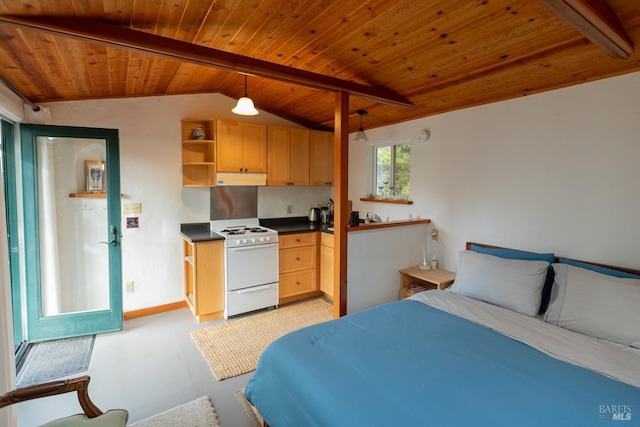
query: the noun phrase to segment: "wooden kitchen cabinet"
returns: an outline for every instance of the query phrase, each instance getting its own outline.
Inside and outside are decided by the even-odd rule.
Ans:
[[[218,119],[216,122],[217,132],[216,150],[217,168],[217,172],[234,172],[265,173],[267,169],[267,127],[266,125]]]
[[[321,238],[320,247],[320,291],[329,299],[333,300],[334,284],[334,234],[324,233],[320,233]]]
[[[334,165],[333,166],[334,150],[334,134],[330,132],[319,131],[311,130],[309,135],[310,143],[310,185],[315,186],[320,186],[333,185]]]
[[[210,187],[216,185],[216,164],[215,160],[216,154],[216,124],[215,120],[184,120],[181,122],[182,144],[182,166],[183,186],[188,187]]]
[[[222,318],[224,309],[224,241],[220,240],[193,243],[183,238],[184,297],[187,303],[197,320],[201,322]]]
[[[294,128],[279,126],[268,126],[267,131],[267,186],[309,186],[309,129]]]
[[[279,303],[283,304],[303,299],[321,295],[317,285],[317,232],[289,234],[279,236]]]

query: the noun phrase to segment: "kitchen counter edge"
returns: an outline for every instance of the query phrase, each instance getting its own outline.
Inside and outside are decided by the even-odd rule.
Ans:
[[[189,223],[181,224],[181,228],[180,233],[182,237],[191,243],[205,242],[208,241],[224,240],[224,238],[218,234],[210,230],[210,223]]]

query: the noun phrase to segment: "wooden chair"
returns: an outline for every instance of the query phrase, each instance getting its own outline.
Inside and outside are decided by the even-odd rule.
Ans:
[[[39,384],[17,389],[6,393],[0,397],[0,408],[25,401],[45,397],[76,391],[78,396],[79,403],[84,413],[64,419],[65,423],[59,425],[82,425],[82,422],[88,419],[106,416],[113,420],[113,425],[125,425],[129,414],[124,410],[115,410],[109,411],[105,414],[90,400],[88,392],[88,387],[90,380],[90,376],[83,376],[77,378],[62,380]]]

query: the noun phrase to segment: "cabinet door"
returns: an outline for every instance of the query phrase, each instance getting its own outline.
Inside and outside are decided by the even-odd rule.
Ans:
[[[242,171],[244,167],[243,158],[243,138],[242,125],[240,122],[227,120],[217,120],[217,143],[216,150],[217,170],[220,172],[238,172]]]
[[[243,163],[245,172],[256,173],[265,173],[267,170],[267,126],[259,124],[243,123]]]
[[[195,270],[194,297],[194,304],[196,308],[195,314],[198,316],[215,313],[221,313],[224,309],[224,246],[223,241],[210,241],[195,244],[193,261]]]
[[[308,186],[309,184],[309,130],[307,129],[303,129],[291,128],[291,132],[290,179],[291,185],[304,186]]]
[[[279,254],[279,271],[281,274],[290,272],[316,268],[316,246],[306,246],[304,247],[284,249],[280,249]]]
[[[279,297],[284,298],[314,291],[316,290],[316,283],[315,270],[307,270],[284,274],[280,275],[279,290]]]
[[[291,155],[291,135],[290,128],[277,126],[268,126],[267,141],[267,185],[272,186],[283,186],[288,185],[292,182],[290,173]]]
[[[334,265],[334,250],[332,247],[321,245],[320,248],[320,290],[329,297],[333,299]]]
[[[330,132],[316,131],[310,131],[310,185],[314,186],[329,185],[333,185],[333,160],[334,134]]]

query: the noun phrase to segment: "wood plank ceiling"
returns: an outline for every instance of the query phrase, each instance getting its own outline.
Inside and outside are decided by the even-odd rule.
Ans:
[[[363,120],[366,129],[468,107],[508,99],[640,70],[640,54],[637,49],[627,59],[613,58],[535,0],[339,0],[73,0],[64,2],[51,0],[0,0],[0,14],[91,19],[100,21],[382,89],[398,94],[418,106],[414,109],[382,103],[355,96],[350,97],[350,132],[356,131],[360,123],[355,111],[362,108],[370,113]],[[146,54],[0,23],[0,75],[34,103],[49,101],[216,92],[238,99],[244,92],[244,76],[233,72]],[[335,95],[331,92],[251,75],[248,92],[259,108],[308,127],[333,127]],[[640,44],[640,2],[636,0],[606,0],[634,46]]]

